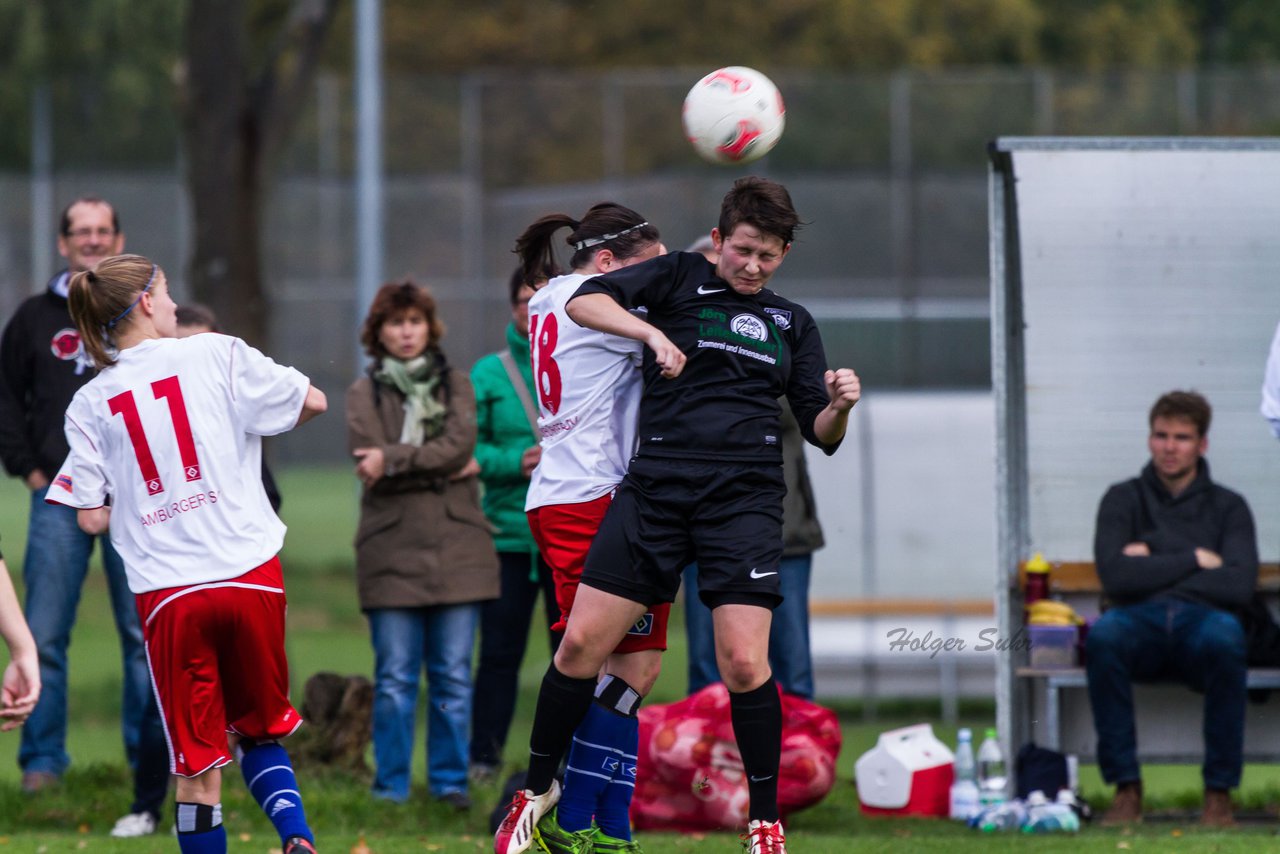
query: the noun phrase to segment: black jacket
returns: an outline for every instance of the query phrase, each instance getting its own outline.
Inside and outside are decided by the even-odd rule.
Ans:
[[[69,451],[64,432],[65,413],[75,392],[94,376],[95,371],[83,348],[69,313],[67,300],[53,291],[51,281],[49,289],[24,301],[9,320],[0,339],[0,460],[11,475],[25,477],[38,467],[51,479],[57,472]]]
[[[1105,594],[1117,604],[1129,604],[1155,598],[1173,598],[1198,602],[1228,611],[1238,611],[1248,605],[1256,586],[1258,563],[1255,529],[1251,511],[1242,496],[1211,481],[1207,461],[1201,459],[1195,480],[1177,497],[1170,495],[1149,462],[1139,477],[1113,485],[1104,496],[1099,506],[1095,538],[1095,562]],[[1195,558],[1195,548],[1211,549],[1223,558],[1222,568],[1201,571]],[[1129,557],[1123,554],[1124,545],[1138,541],[1148,544],[1150,556]]]

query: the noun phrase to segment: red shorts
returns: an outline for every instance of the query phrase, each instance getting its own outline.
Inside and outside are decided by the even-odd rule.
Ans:
[[[612,500],[612,492],[591,501],[574,504],[548,505],[529,510],[527,514],[531,531],[543,558],[552,569],[556,588],[556,599],[561,612],[561,619],[551,628],[555,631],[563,631],[567,623],[591,543]],[[670,603],[660,603],[642,617],[615,648],[615,653],[629,653],[652,649],[663,650],[667,649],[667,631]]]
[[[150,669],[170,751],[172,773],[189,778],[232,761],[227,738],[228,731],[262,741],[291,735],[303,722],[288,698],[289,680],[284,646],[285,596],[279,559],[273,559],[235,579],[150,591],[136,596]]]

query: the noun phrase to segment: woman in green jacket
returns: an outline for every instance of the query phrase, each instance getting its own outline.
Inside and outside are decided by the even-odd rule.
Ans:
[[[472,778],[480,782],[497,776],[516,701],[519,669],[524,655],[533,609],[541,589],[548,627],[559,618],[551,570],[539,556],[525,516],[525,498],[532,472],[541,455],[535,428],[537,415],[530,361],[528,301],[534,290],[516,269],[510,280],[511,323],[506,327],[506,349],[482,357],[470,372],[477,399],[478,440],[474,458],[484,487],[483,510],[492,525],[501,568],[501,597],[481,606],[480,655],[474,686],[470,756]],[[560,633],[549,633],[553,655]]]

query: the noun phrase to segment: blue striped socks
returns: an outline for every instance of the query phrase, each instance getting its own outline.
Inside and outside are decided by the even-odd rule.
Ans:
[[[250,793],[277,830],[282,842],[298,835],[314,843],[314,836],[307,822],[295,775],[288,754],[278,742],[252,742],[246,739],[237,753],[241,770]]]
[[[598,703],[593,703],[574,736],[565,774],[564,792],[557,808],[557,819],[562,829],[572,832],[590,827],[593,817],[604,833],[619,839],[630,839],[629,805],[634,791],[636,756],[638,741],[638,718],[608,710]]]
[[[601,797],[597,808],[596,823],[605,834],[616,839],[629,841],[632,837],[629,810],[635,790],[637,756],[639,737],[639,719],[633,716],[622,719],[629,725],[625,739],[617,743],[619,760],[610,781]]]

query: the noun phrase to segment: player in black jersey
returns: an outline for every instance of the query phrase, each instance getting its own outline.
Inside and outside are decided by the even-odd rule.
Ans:
[[[748,851],[786,854],[777,804],[777,781],[781,735],[781,706],[767,658],[771,610],[778,602],[783,485],[779,396],[786,395],[808,441],[832,454],[843,439],[850,411],[860,397],[860,380],[851,369],[828,370],[817,327],[806,309],[764,288],[789,251],[799,220],[785,187],[764,178],[740,178],[723,200],[718,227],[711,234],[721,259],[714,266],[699,254],[675,253],[585,281],[568,305],[569,316],[582,325],[646,343],[638,451],[593,543],[565,636],[542,685],[532,733],[528,788],[533,822],[572,733],[591,702],[600,663],[651,604],[674,600],[683,567],[695,558],[699,566],[699,596],[712,608],[718,666],[730,692],[732,720],[750,791]],[[645,305],[647,322],[626,310]]]

